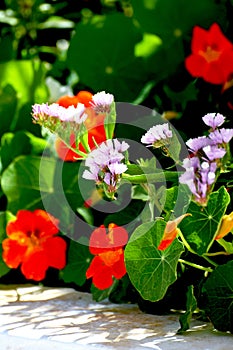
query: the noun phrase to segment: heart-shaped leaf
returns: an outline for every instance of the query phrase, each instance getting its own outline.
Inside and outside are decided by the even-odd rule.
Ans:
[[[147,222],[137,227],[133,233],[125,249],[125,259],[127,271],[130,279],[132,283],[144,299],[152,301],[156,301],[163,298],[168,288],[177,278],[176,271],[178,260],[184,249],[182,244],[176,238],[173,242],[166,250],[160,252],[157,248],[163,235],[165,229],[166,223],[163,219],[158,219],[154,222]]]

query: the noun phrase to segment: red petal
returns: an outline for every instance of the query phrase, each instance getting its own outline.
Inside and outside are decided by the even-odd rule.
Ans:
[[[59,158],[65,161],[67,161],[76,162],[77,160],[76,158],[78,157],[76,153],[74,151],[67,147],[67,146],[61,139],[57,138],[55,142],[55,149]]]
[[[34,216],[35,228],[35,230],[39,232],[39,236],[40,238],[48,236],[49,237],[54,235],[58,233],[59,231],[59,220],[54,217],[50,214],[43,210],[38,209],[33,212]]]
[[[113,281],[112,276],[112,269],[103,264],[102,260],[97,256],[92,260],[90,267],[87,269],[86,273],[86,277],[89,278],[93,277],[92,281],[95,286],[99,289],[103,290],[108,288],[112,285]]]
[[[21,270],[24,276],[28,279],[32,279],[36,281],[40,281],[44,279],[45,278],[46,270],[49,268],[48,261],[46,254],[42,251],[36,251],[38,252],[34,252],[28,256],[26,260],[24,260],[21,266]]]
[[[97,271],[103,266],[103,263],[101,259],[99,258],[101,257],[95,256],[91,262],[90,266],[89,267],[86,272],[86,278],[90,278],[93,277],[93,276],[96,272]]]
[[[80,103],[81,103],[85,105],[85,107],[90,107],[89,101],[90,102],[92,100],[93,94],[88,91],[86,91],[82,90],[77,93],[76,97]]]
[[[65,267],[66,263],[66,242],[60,237],[52,237],[54,238],[47,239],[44,244],[43,247],[44,248],[48,258],[48,265],[55,268],[59,269],[63,269]]]
[[[218,47],[218,50],[224,51],[222,50],[227,50],[231,49],[233,45],[232,44],[225,36],[222,32],[218,24],[216,23],[214,23],[209,29],[209,41],[211,46],[215,45],[214,46]]]
[[[203,75],[203,79],[208,82],[214,84],[223,84],[226,80],[223,73],[221,65],[220,66],[219,61],[215,61],[208,63],[206,66],[206,68]]]
[[[202,77],[207,63],[206,63],[205,59],[201,56],[200,55],[192,54],[185,59],[185,66],[189,73],[194,77]]]
[[[11,268],[17,268],[22,261],[23,261],[25,254],[27,250],[27,246],[20,245],[17,241],[13,240],[6,238],[8,239],[3,240],[2,245],[3,250],[2,257],[7,266]]]
[[[7,225],[6,230],[7,234],[9,237],[17,232],[22,232],[26,233],[29,232],[34,231],[35,228],[34,217],[33,213],[27,210],[21,210],[17,212],[16,218],[14,221],[10,221]]]
[[[118,226],[114,224],[109,224],[109,231],[108,238],[109,236],[110,245],[112,248],[116,248],[124,246],[127,243],[128,239],[128,234],[126,230],[122,227]]]
[[[112,273],[111,274],[112,270],[108,267],[106,266],[102,266],[102,268],[95,274],[94,275],[92,281],[95,286],[96,287],[101,290],[104,290],[108,288],[113,284]]]
[[[174,240],[176,237],[175,235],[174,239],[169,239],[171,240],[167,239],[163,239],[160,243],[158,247],[158,250],[164,250],[168,248]]]
[[[98,254],[102,253],[106,251],[106,248],[109,248],[109,240],[106,233],[106,229],[103,224],[100,227],[95,229],[92,233],[90,238],[89,247],[91,253],[95,255]]]
[[[59,105],[64,107],[67,108],[72,105],[76,107],[79,102],[78,98],[76,96],[72,96],[64,95],[66,96],[61,96],[58,100],[57,102]]]
[[[122,254],[120,258],[112,267],[112,274],[115,278],[119,279],[123,277],[125,275],[127,271],[126,270],[124,259],[124,254]]]
[[[193,33],[191,45],[192,52],[195,54],[198,54],[200,50],[205,51],[207,45],[208,47],[208,31],[198,26],[195,26],[193,30]]]

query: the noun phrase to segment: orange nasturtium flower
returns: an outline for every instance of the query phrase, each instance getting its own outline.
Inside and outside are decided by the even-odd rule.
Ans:
[[[179,233],[179,229],[177,227],[180,222],[187,216],[188,216],[192,215],[188,213],[180,216],[174,220],[170,221],[167,222],[166,225],[162,239],[158,247],[158,250],[164,250],[168,248],[172,243],[178,234]]]
[[[63,96],[56,102],[60,105],[66,108],[72,105],[77,106],[78,102],[84,104],[86,108],[85,112],[88,116],[84,123],[88,131],[88,143],[91,150],[96,147],[95,142],[98,144],[106,141],[106,135],[104,127],[104,115],[96,115],[95,111],[91,108],[89,103],[92,99],[92,94],[87,91],[81,91],[75,96]],[[72,149],[68,148],[66,144],[59,138],[55,141],[55,148],[58,155],[62,160],[76,162],[80,157]],[[87,153],[81,143],[77,146],[75,142],[75,135],[71,133],[70,138],[70,144],[72,148],[76,148],[82,152]],[[94,137],[95,143],[93,140]]]
[[[196,25],[193,30],[193,35],[191,45],[192,54],[186,58],[185,63],[186,68],[192,76],[197,77],[202,77],[206,81],[213,84],[224,84],[230,77],[233,72],[233,44],[225,37],[217,23],[213,23],[208,31]]]
[[[228,215],[224,215],[222,218],[221,224],[217,234],[215,238],[215,240],[217,240],[224,237],[225,236],[233,229],[233,212],[232,212]]]
[[[126,269],[124,261],[124,253],[123,246],[127,244],[128,239],[128,235],[127,231],[123,228],[111,223],[108,227],[108,234],[104,225],[102,225],[93,231],[90,238],[89,248],[91,253],[95,256],[86,272],[86,278],[92,278],[93,283],[98,289],[103,290],[109,288],[113,283],[113,277],[119,279],[123,277],[126,273]]]
[[[59,220],[55,218],[43,210],[38,209],[33,212],[26,210],[19,210],[15,220],[8,222],[6,229],[7,237],[2,243],[3,253],[2,257],[7,266],[11,268],[18,268],[21,264],[21,270],[24,276],[28,279],[39,281],[45,278],[46,270],[50,267],[61,269],[65,267],[66,261],[66,242],[60,237],[56,236],[59,231],[58,226]]]

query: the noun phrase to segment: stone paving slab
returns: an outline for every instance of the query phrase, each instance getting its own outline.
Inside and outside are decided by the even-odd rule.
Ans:
[[[185,350],[189,349],[208,350],[228,350],[233,349],[233,335],[215,331],[211,324],[193,320],[191,325],[191,329],[183,335],[176,335],[179,326],[178,315],[157,316],[142,313],[136,305],[126,304],[117,305],[106,301],[98,303],[94,302],[90,294],[78,292],[68,288],[47,288],[35,286],[8,288],[0,285],[0,342],[2,350],[51,350],[124,350],[140,350],[144,349],[165,350]]]

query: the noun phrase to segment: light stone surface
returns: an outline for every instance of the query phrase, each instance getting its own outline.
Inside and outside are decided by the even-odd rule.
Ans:
[[[157,316],[142,313],[136,305],[124,304],[118,305],[105,301],[98,303],[93,301],[91,295],[74,291],[73,289],[63,288],[47,288],[35,286],[14,287],[0,286],[0,338],[1,350],[70,350],[74,349],[79,350],[132,350],[152,349],[157,350],[228,350],[233,349],[233,335],[215,331],[211,324],[193,320],[191,324],[191,329],[182,335],[175,334],[179,328],[178,315],[174,314],[166,316]]]

